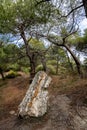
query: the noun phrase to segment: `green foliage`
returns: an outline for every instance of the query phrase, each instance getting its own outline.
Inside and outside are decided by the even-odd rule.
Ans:
[[[27,73],[25,74],[29,73],[30,69],[29,67],[21,67],[21,71]]]
[[[87,57],[84,61],[82,68],[83,70],[84,77],[87,78]]]
[[[10,70],[12,68],[14,70],[18,70],[19,67],[17,63],[17,60],[19,56],[20,49],[14,44],[7,44],[5,43],[1,46],[0,51],[0,67],[5,71]]]
[[[18,73],[12,70],[10,70],[6,76],[6,78],[14,78],[21,75],[18,74]]]
[[[61,37],[64,37],[68,35],[67,29],[65,27],[61,27],[61,33],[60,31]]]
[[[56,74],[56,70],[55,70],[54,66],[50,65],[47,65],[47,72],[50,74]],[[38,65],[36,69],[36,72],[43,70],[43,66],[42,65]]]
[[[73,37],[70,41],[71,44],[75,46],[78,51],[83,52],[84,52],[85,55],[87,55],[87,29],[85,29],[84,32],[83,36],[81,36],[77,35]]]
[[[25,56],[25,52],[21,51],[23,50],[23,48],[19,48],[17,45],[13,44],[9,44],[3,43],[3,44],[0,49],[0,67],[2,68],[3,72],[7,72],[11,70],[16,71],[22,71],[28,73],[29,71],[29,62],[27,57],[23,56],[24,54]],[[21,57],[23,58],[20,58]],[[9,75],[8,76],[9,78]]]
[[[12,63],[9,63],[6,70],[8,71],[11,70],[16,71],[20,71],[20,67],[19,64],[15,63],[11,64]]]
[[[87,66],[87,59],[86,57],[83,64],[86,66]]]
[[[58,74],[60,75],[67,74],[67,72],[71,70],[68,70],[64,67],[62,66],[60,66],[59,69],[58,73],[59,72]]]
[[[63,11],[61,7],[59,8],[58,9],[58,5],[53,4],[50,2],[42,2],[41,4],[37,5],[37,2],[39,2],[39,0],[35,1],[36,0],[1,0],[0,3],[0,33],[3,34],[12,34],[10,35],[14,37],[17,36],[19,40],[20,36],[24,42],[26,46],[21,46],[20,48],[13,44],[6,45],[1,48],[0,49],[0,58],[1,68],[10,70],[11,69],[15,71],[16,70],[21,70],[25,72],[29,72],[29,64],[31,63],[28,63],[29,59],[34,60],[37,66],[37,58],[39,62],[38,54],[42,53],[42,50],[46,50],[45,46],[44,45],[40,40],[34,38],[36,37],[34,36],[38,37],[38,32],[42,34],[47,34],[45,30],[45,26],[47,22],[48,24],[46,29],[50,34],[50,32],[54,31],[53,35],[52,36],[48,34],[52,40],[60,45],[63,41],[63,37],[66,37],[68,36],[70,29],[74,31],[72,28],[72,22],[74,27],[73,19],[70,17],[69,19],[63,18],[60,20],[59,21],[58,15],[62,16],[62,12],[64,16],[64,14],[69,10],[65,11],[65,10],[64,4],[66,7],[67,5],[65,1],[63,6],[64,8],[64,10]],[[49,59],[51,60],[47,61],[47,65],[49,73],[55,74],[55,66],[58,62],[60,64],[58,65],[68,68],[67,57],[62,47],[58,48],[56,47],[58,46],[53,46],[53,51],[51,48],[47,55]],[[83,38],[77,40],[78,44],[79,42],[78,47],[81,48],[82,48],[83,44],[87,46],[86,42],[87,40],[86,36],[84,36],[84,41]],[[37,68],[37,71],[40,70],[44,69],[43,68],[40,64]],[[31,41],[29,38],[31,34],[32,38]],[[59,35],[60,36],[56,36],[57,32]],[[51,30],[51,26],[53,26],[52,31]],[[69,41],[68,38],[66,40],[66,42]],[[26,56],[27,53],[28,58],[24,57]],[[75,2],[71,2],[72,4]],[[72,40],[72,39],[73,38],[69,39]],[[69,8],[69,3],[68,6]],[[76,6],[71,6],[74,7]],[[26,52],[25,50],[26,47]],[[44,26],[44,30],[43,28]],[[34,31],[34,35],[33,33]]]
[[[43,70],[43,66],[42,65],[38,65],[36,68],[36,72]]]
[[[47,70],[49,74],[51,74],[55,75],[56,74],[56,70],[55,70],[54,66],[50,65],[47,65]]]
[[[78,37],[75,42],[77,42],[76,49],[80,51],[83,49],[84,43],[84,38],[82,37]]]
[[[44,50],[46,49],[43,43],[35,38],[31,39],[29,42],[29,46],[34,50],[41,50],[39,51]]]
[[[20,24],[24,24],[22,25],[26,28],[27,26],[27,28],[39,23],[42,24],[45,22],[45,23],[49,20],[51,9],[51,4],[48,2],[44,2],[38,6],[36,6],[36,1],[34,0],[18,0],[14,1],[10,0],[5,0],[1,2],[0,3],[0,31],[3,33],[19,33],[17,29],[18,29]],[[9,26],[10,24],[10,28]]]
[[[87,74],[87,59],[86,57],[83,63],[83,68]]]
[[[56,65],[57,63],[57,61],[55,60],[48,60],[47,63],[47,65]]]

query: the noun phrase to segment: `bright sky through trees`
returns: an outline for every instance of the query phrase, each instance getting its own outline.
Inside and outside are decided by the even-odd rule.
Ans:
[[[87,29],[87,18],[85,18],[80,22],[79,26],[80,24],[80,28],[82,35],[84,33],[84,29]]]

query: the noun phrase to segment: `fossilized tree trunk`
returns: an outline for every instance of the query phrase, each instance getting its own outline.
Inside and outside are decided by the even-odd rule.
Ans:
[[[45,72],[41,71],[37,73],[34,78],[33,81],[29,87],[29,88],[23,100],[20,104],[18,109],[19,111],[19,116],[23,117],[26,116],[31,116],[36,117],[43,116],[47,111],[48,94],[48,92],[47,88],[48,88],[51,81],[51,78],[47,76],[47,74]]]

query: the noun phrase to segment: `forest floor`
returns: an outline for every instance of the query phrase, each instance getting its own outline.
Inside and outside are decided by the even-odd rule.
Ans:
[[[0,78],[0,130],[87,130],[87,79],[82,79],[76,76],[70,76],[70,75],[65,77],[63,76],[51,76],[52,78],[52,82],[49,88],[49,98],[48,111],[43,117],[39,118],[38,118],[18,119],[17,114],[18,106],[22,100],[29,86],[29,80],[28,75],[22,74],[22,75],[13,79],[7,79],[4,81],[3,82]]]

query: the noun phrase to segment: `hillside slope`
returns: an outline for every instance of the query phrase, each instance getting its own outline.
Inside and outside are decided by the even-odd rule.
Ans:
[[[77,77],[68,76],[66,77],[52,76],[52,82],[49,88],[49,98],[48,111],[46,115],[45,115],[41,118],[36,118],[22,119],[18,119],[17,114],[17,110],[18,106],[23,98],[27,90],[29,85],[28,83],[29,79],[27,75],[23,75],[21,76],[13,79],[9,79],[4,82],[0,80],[0,130],[35,130],[33,129],[40,130],[86,130],[87,128],[87,80],[85,79],[81,79]]]

